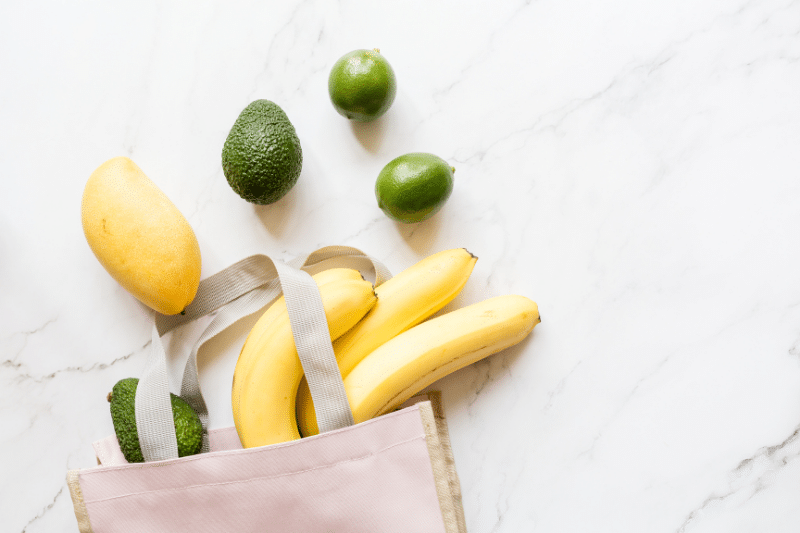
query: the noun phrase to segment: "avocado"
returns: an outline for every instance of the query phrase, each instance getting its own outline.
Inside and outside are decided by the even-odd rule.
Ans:
[[[131,463],[136,462],[145,462],[140,446],[135,415],[135,395],[139,380],[138,378],[125,378],[116,383],[108,397],[113,424],[120,448],[126,460]],[[202,424],[198,416],[188,403],[174,394],[170,394],[178,447],[178,456],[182,457],[199,453],[202,445]]]
[[[252,102],[241,112],[231,129],[224,144],[222,152],[222,166],[224,174],[231,188],[241,197],[251,203],[262,205],[274,203],[288,193],[298,180],[302,167],[302,149],[294,127],[283,110],[275,103],[263,98]]]

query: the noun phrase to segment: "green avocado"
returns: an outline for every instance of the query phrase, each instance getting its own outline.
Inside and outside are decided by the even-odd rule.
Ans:
[[[241,197],[251,203],[262,205],[274,203],[288,193],[298,180],[302,167],[302,152],[299,140],[294,127],[283,110],[276,104],[268,100],[262,99],[252,102],[242,111],[229,132],[222,151],[222,166],[224,174],[231,188]]]
[[[144,461],[139,441],[135,415],[135,395],[139,380],[138,378],[125,378],[116,383],[108,397],[113,424],[120,448],[126,460],[131,463]],[[189,404],[178,396],[171,394],[171,402],[178,446],[178,456],[182,457],[199,453],[202,445],[202,424],[198,416]]]

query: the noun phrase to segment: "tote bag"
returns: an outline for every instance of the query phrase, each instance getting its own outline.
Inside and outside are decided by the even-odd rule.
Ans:
[[[327,247],[286,264],[256,254],[202,281],[196,297],[181,316],[155,315],[151,347],[135,398],[135,417],[145,463],[126,463],[114,435],[93,443],[99,466],[67,471],[67,480],[80,533],[224,532],[359,533],[462,533],[466,531],[459,485],[446,426],[436,392],[411,399],[404,408],[355,425],[332,348],[321,298],[311,274],[333,267],[355,268],[376,285],[391,277],[386,267],[353,247]],[[258,312],[283,292],[293,334],[315,406],[320,434],[279,444],[243,449],[234,427],[208,430],[208,412],[199,387],[196,353],[204,343],[240,319]],[[165,354],[161,336],[178,326],[210,313],[215,315],[193,347],[184,370],[180,396],[196,410],[204,427],[202,453],[179,458],[171,409]]]

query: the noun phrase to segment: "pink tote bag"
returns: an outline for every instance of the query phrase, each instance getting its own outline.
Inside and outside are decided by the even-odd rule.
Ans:
[[[356,268],[377,285],[391,276],[382,264],[351,247],[327,247],[284,265],[263,256],[252,256],[203,281],[195,299],[183,315],[155,317],[152,346],[136,394],[136,420],[145,463],[126,463],[114,435],[93,443],[99,466],[68,471],[67,480],[80,533],[224,532],[349,533],[462,533],[466,531],[457,475],[438,394],[430,393],[410,400],[403,409],[354,425],[329,337],[320,344],[318,332],[328,332],[323,308],[311,274],[327,268],[346,266]],[[209,339],[243,317],[257,312],[283,292],[298,350],[310,386],[321,431],[319,435],[279,444],[243,449],[234,427],[205,431],[202,453],[178,459],[169,401],[166,357],[160,337],[172,328],[215,311],[214,318],[193,348],[183,375],[181,395],[198,412],[205,429],[209,421],[197,378],[196,352]]]

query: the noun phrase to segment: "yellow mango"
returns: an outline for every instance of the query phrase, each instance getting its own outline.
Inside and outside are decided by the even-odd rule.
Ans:
[[[126,157],[116,157],[105,162],[92,173],[85,186],[81,205],[83,229],[88,243],[97,258],[114,279],[145,305],[163,314],[170,315],[182,312],[195,296],[200,281],[201,261],[199,245],[193,230],[186,219],[172,202],[144,173],[133,161]]]

